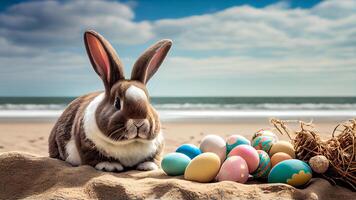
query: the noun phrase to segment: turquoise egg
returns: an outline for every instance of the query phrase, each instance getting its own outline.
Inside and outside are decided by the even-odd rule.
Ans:
[[[285,183],[296,187],[301,186],[307,183],[312,177],[312,171],[308,164],[300,160],[294,159],[288,159],[290,160],[285,160],[279,163],[272,168],[269,174],[268,178],[268,182],[271,183]]]
[[[185,154],[186,155],[192,159],[200,154],[201,154],[201,150],[196,146],[192,144],[184,144],[182,145],[176,149],[176,152]]]
[[[274,143],[275,140],[271,137],[267,136],[259,136],[255,138],[254,138],[252,142],[252,146],[257,150],[262,150],[268,153]]]
[[[161,162],[161,166],[164,172],[168,175],[172,176],[176,176],[183,175],[185,171],[186,167],[187,167],[191,160],[187,155],[180,153],[173,152],[175,153],[170,153],[165,155]]]
[[[254,178],[260,178],[264,179],[267,178],[269,173],[271,169],[271,161],[269,155],[265,151],[261,150],[257,150],[259,157],[260,160],[259,165],[256,171],[252,174]]]
[[[227,153],[228,155],[230,151],[234,148],[239,145],[244,144],[250,145],[250,141],[244,137],[240,135],[233,135],[229,136],[226,140],[226,145]]]

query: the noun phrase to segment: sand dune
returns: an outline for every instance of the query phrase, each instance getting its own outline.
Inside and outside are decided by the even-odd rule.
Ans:
[[[304,189],[297,189],[288,185],[282,184],[264,184],[256,183],[242,184],[225,181],[225,182],[202,184],[183,180],[182,177],[170,177],[165,175],[162,170],[158,170],[149,172],[131,171],[120,173],[108,173],[98,171],[91,167],[87,166],[73,167],[66,163],[58,160],[20,152],[8,152],[0,154],[0,199],[158,199],[238,199],[331,199],[335,198],[344,199],[350,199],[354,198],[354,193],[345,188],[330,185],[328,182],[322,179],[313,179],[308,187]]]

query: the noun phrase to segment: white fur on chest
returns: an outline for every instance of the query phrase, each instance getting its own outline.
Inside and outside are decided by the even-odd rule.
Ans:
[[[98,106],[104,97],[104,92],[95,98],[88,106],[85,111],[84,119],[84,129],[86,137],[94,143],[96,147],[103,155],[107,156],[112,157],[119,160],[122,165],[126,167],[131,167],[136,165],[155,154],[158,148],[163,141],[163,137],[161,133],[153,140],[138,140],[127,142],[117,142],[110,139],[104,135],[99,129],[96,121],[95,112]]]

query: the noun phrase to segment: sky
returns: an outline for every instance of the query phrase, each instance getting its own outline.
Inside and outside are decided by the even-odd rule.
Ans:
[[[151,96],[356,96],[356,0],[302,1],[230,1],[209,0],[173,1],[150,0],[136,1],[130,0],[116,1],[112,0],[90,1],[81,0],[67,1],[46,0],[40,1],[13,0],[15,1],[0,1],[0,96],[78,96],[89,92],[103,89],[103,84],[92,68],[86,54],[82,38],[85,30],[93,29],[99,32],[113,45],[124,64],[126,77],[129,77],[133,63],[145,49],[160,39],[167,38],[174,40],[172,48],[163,64],[147,85]]]

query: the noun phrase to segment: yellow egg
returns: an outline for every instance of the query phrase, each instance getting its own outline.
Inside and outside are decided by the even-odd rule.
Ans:
[[[283,152],[290,155],[294,160],[295,156],[295,151],[293,146],[290,142],[284,141],[277,141],[277,142],[273,144],[269,152],[270,157],[272,157],[275,153],[279,152]]]
[[[184,179],[199,182],[203,182],[203,183],[212,181],[215,178],[219,171],[220,167],[220,159],[215,153],[207,152],[208,153],[203,153],[197,156],[193,159],[191,161],[187,167],[184,174]]]

